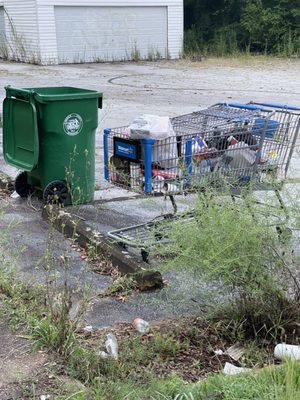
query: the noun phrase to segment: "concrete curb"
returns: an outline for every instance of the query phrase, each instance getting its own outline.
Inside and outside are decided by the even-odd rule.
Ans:
[[[68,209],[62,209],[57,206],[47,205],[42,209],[42,218],[46,221],[51,224],[66,237],[74,239],[81,247],[88,249],[92,246],[98,251],[108,257],[109,257],[113,265],[118,268],[121,274],[138,273],[143,266],[149,270],[148,264],[138,261],[130,255],[127,251],[120,248],[114,244],[111,240],[92,228],[79,218],[68,212]]]
[[[69,212],[68,209],[61,209],[56,206],[48,205],[42,208],[42,218],[49,223],[54,225],[56,229],[69,238],[74,238],[77,243],[82,247],[86,249],[94,246],[95,249],[106,256],[109,257],[113,265],[119,270],[121,274],[136,273],[141,271],[142,267],[149,269],[149,265],[143,262],[139,262],[124,249],[122,249],[116,245],[111,240],[92,228],[78,217]],[[0,189],[4,189],[12,192],[14,189],[14,180],[8,175],[0,171]]]

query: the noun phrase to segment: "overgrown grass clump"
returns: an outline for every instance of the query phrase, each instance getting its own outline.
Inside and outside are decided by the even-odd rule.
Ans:
[[[242,323],[245,337],[254,338],[258,336],[271,339],[282,340],[286,339],[288,334],[297,336],[299,330],[300,290],[299,271],[298,266],[299,256],[293,249],[293,245],[289,240],[293,232],[288,228],[285,210],[279,208],[274,211],[271,205],[264,207],[257,203],[253,195],[248,191],[242,199],[233,202],[230,196],[218,196],[218,191],[209,191],[205,194],[199,194],[195,209],[195,218],[184,223],[180,220],[174,223],[170,235],[169,245],[164,244],[158,252],[168,259],[165,267],[194,271],[196,279],[207,282],[215,287],[216,303],[220,302],[222,306],[214,306],[213,313],[223,320],[229,319],[236,323]]]

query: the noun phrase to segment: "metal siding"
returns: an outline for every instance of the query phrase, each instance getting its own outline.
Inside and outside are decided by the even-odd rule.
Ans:
[[[50,5],[51,6],[38,6],[37,9],[39,29],[39,37],[41,56],[41,60],[43,64],[57,64],[58,62],[57,48],[56,37],[55,20],[54,7]]]
[[[39,61],[39,44],[38,31],[36,7],[36,0],[7,0],[3,2],[6,11],[5,15],[6,35],[9,49],[10,57],[21,61]]]
[[[5,17],[4,10],[3,6],[0,6],[0,54],[3,55],[3,53],[2,53],[6,45],[5,25]]]
[[[57,40],[58,54],[59,62],[74,62],[108,60],[134,59],[138,52],[140,58],[145,58],[159,54],[165,58],[167,54],[167,7],[55,7],[55,13]]]
[[[183,48],[184,23],[183,18],[183,4],[178,6],[168,7],[168,53],[171,58],[178,58],[182,56]]]

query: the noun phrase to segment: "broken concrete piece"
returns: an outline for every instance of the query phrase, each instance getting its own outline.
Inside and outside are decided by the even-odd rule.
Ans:
[[[134,274],[133,276],[136,282],[138,290],[144,291],[156,289],[161,289],[165,286],[164,285],[163,279],[161,273],[158,271],[142,271]]]

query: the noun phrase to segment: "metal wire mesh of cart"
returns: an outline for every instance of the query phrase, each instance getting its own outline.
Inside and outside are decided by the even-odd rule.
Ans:
[[[145,153],[146,143],[142,140],[132,140],[130,137],[130,129],[125,126],[104,130],[104,161],[105,179],[116,185],[132,191],[144,193],[160,193],[166,190],[170,192],[173,190],[178,191],[178,187],[173,184],[182,177],[178,173],[178,169],[181,153],[180,143],[181,139],[176,137],[176,133],[172,137],[152,143],[150,152],[151,162],[151,166],[147,177],[147,167],[145,164]],[[180,132],[180,127],[185,126],[185,136],[189,134],[192,136],[202,128],[202,130],[209,129],[216,126],[227,125],[233,121],[246,121],[250,118],[261,116],[261,107],[256,105],[251,105],[236,103],[227,104],[219,103],[204,110],[172,118],[171,122],[176,132],[176,127]],[[153,182],[147,182],[147,178],[152,181],[153,177]]]
[[[186,190],[204,187],[208,185],[220,185],[224,183],[230,184],[234,187],[242,186],[251,182],[256,190],[267,189],[272,189],[275,184],[283,183],[286,176],[299,131],[300,115],[299,109],[279,108],[275,109],[263,107],[259,117],[243,120],[232,120],[223,125],[210,129],[194,131],[194,135],[189,132],[195,127],[195,119],[189,124],[187,120],[184,124],[174,127],[178,138],[180,138],[181,153],[185,168],[182,175]]]
[[[218,103],[205,109],[195,112],[175,117],[171,119],[172,124],[175,130],[177,126],[184,126],[190,130],[191,135],[196,131],[210,129],[219,126],[225,125],[231,122],[242,122],[260,116],[262,112],[262,107],[258,105],[254,104],[230,103]],[[269,113],[269,110],[265,111]]]
[[[149,255],[153,253],[159,254],[158,249],[163,249],[174,240],[172,233],[175,224],[185,225],[193,224],[196,217],[196,213],[194,209],[190,209],[178,214],[168,214],[157,217],[147,223],[130,226],[108,232],[108,236],[116,243],[131,250],[136,249],[140,251],[143,261],[149,262]],[[256,205],[256,214],[268,221],[269,226],[273,226],[279,235],[289,233],[293,231],[286,227],[289,218],[283,209],[280,200],[278,203],[268,204],[261,201],[252,199],[254,205]],[[248,206],[248,212],[252,212],[247,199],[243,196],[231,196],[236,212],[239,212]],[[221,200],[222,194],[218,205],[221,211],[223,204]],[[236,208],[237,202],[242,202],[243,206]],[[203,194],[203,197],[210,198]]]
[[[172,120],[174,135],[162,140],[145,139],[141,140],[130,140],[130,131],[125,127],[112,129],[106,136],[105,154],[105,167],[106,179],[129,190],[149,194],[177,194],[198,190],[211,185],[221,187],[225,182],[235,188],[251,183],[258,189],[267,189],[284,181],[295,145],[299,129],[300,112],[298,108],[287,106],[275,107],[264,102],[262,105],[250,105],[241,110],[222,105],[212,107],[201,112],[178,117]],[[116,151],[122,149],[122,155]],[[227,116],[226,109],[231,110]],[[219,124],[215,123],[217,117]]]
[[[108,236],[116,242],[123,246],[127,246],[141,250],[142,256],[146,262],[149,251],[158,246],[162,246],[167,243],[169,243],[169,233],[172,228],[171,221],[179,221],[182,223],[187,224],[194,219],[194,210],[189,210],[191,211],[176,215],[168,215],[160,216],[145,224],[140,224],[108,232]]]

